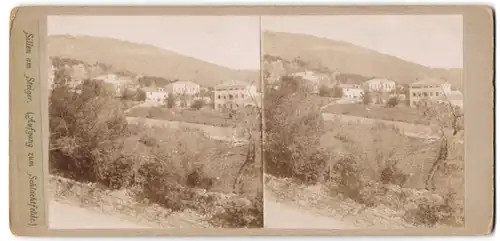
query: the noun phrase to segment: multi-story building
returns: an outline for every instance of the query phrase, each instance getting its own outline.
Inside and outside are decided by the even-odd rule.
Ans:
[[[396,89],[396,84],[394,81],[386,79],[380,78],[373,78],[363,83],[363,87],[367,90],[371,92],[388,92],[395,91]]]
[[[191,96],[196,95],[200,93],[200,85],[191,81],[177,81],[167,85],[165,88],[168,93],[173,93],[175,96],[180,95],[186,95]]]
[[[416,106],[419,101],[427,99],[430,100],[438,100],[443,98],[443,96],[448,96],[451,92],[451,84],[444,79],[438,78],[425,78],[410,84],[410,106]]]
[[[239,81],[229,81],[215,86],[214,91],[214,106],[215,110],[219,111],[232,110],[248,106],[260,106],[260,96],[255,85]]]
[[[361,100],[364,93],[364,89],[361,88],[360,85],[352,84],[342,84],[338,85],[342,90],[342,99],[351,101],[356,102]]]
[[[168,93],[167,92],[166,93],[164,88],[146,87],[142,88],[146,95],[146,103],[149,103],[153,105],[162,105],[166,103],[166,98],[168,97]]]

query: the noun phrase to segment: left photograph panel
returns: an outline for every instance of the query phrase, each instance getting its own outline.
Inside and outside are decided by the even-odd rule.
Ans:
[[[49,151],[49,195],[48,226],[53,229],[207,228],[263,228],[261,137],[260,21],[258,16],[74,16],[49,16],[47,20],[46,50],[48,62],[48,106],[50,138]]]

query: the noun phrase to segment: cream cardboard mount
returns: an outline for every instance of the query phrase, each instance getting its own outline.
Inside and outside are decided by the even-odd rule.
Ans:
[[[10,35],[10,119],[10,223],[13,234],[24,236],[267,236],[382,235],[415,236],[487,235],[493,230],[493,159],[493,10],[485,6],[326,6],[297,6],[129,7],[24,6],[12,9]]]

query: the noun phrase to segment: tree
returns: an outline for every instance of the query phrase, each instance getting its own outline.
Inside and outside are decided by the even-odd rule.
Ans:
[[[430,100],[422,100],[418,105],[418,109],[424,118],[426,118],[431,121],[435,134],[437,134],[439,145],[438,152],[434,161],[426,176],[425,183],[426,189],[431,190],[435,189],[434,176],[448,158],[449,154],[449,147],[455,138],[463,129],[463,112],[460,107],[453,105],[445,94],[445,100],[441,102],[438,102]]]
[[[399,98],[395,96],[390,98],[389,99],[386,104],[389,107],[394,107],[398,105],[399,103]]]
[[[145,101],[146,99],[146,95],[145,91],[139,88],[139,90],[138,88],[136,92],[135,99],[137,101]]]
[[[372,102],[371,93],[368,91],[364,91],[362,95],[362,103],[366,105],[370,104]]]
[[[334,97],[341,98],[343,97],[343,89],[341,87],[337,86],[335,86],[334,89],[333,93]]]
[[[128,88],[124,88],[121,94],[121,99],[124,100],[134,100],[136,97],[137,92],[132,90]]]
[[[82,181],[100,182],[110,187],[118,188],[117,185],[125,184],[125,180],[118,180],[124,177],[128,169],[120,165],[127,165],[127,159],[123,157],[123,138],[129,134],[127,122],[120,101],[113,98],[114,93],[107,89],[103,82],[99,81],[85,80],[81,87],[81,93],[70,90],[64,83],[68,77],[58,74],[55,80],[56,84],[49,99],[49,118],[50,142],[49,147],[51,172],[57,172],[67,177]]]
[[[167,108],[173,108],[175,105],[175,97],[173,93],[169,93],[167,97],[166,104],[167,104]]]
[[[202,108],[205,104],[203,100],[202,99],[198,99],[192,102],[194,103],[191,104],[191,108],[198,110]]]
[[[321,85],[319,89],[319,95],[323,97],[331,97],[332,95],[332,89],[328,87],[325,85]]]
[[[323,120],[321,114],[320,107],[310,97],[309,92],[301,85],[302,81],[298,78],[294,77],[282,77],[279,89],[266,88],[264,110],[264,131],[266,140],[264,143],[264,149],[266,172],[279,177],[291,177],[304,182],[316,182],[318,181],[325,166],[325,159],[323,158],[319,149],[321,136],[324,132],[323,127]]]

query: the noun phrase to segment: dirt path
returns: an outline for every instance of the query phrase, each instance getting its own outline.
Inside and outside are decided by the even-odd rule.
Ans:
[[[264,226],[267,228],[280,229],[354,229],[359,228],[355,224],[348,221],[343,221],[327,216],[322,216],[285,203],[277,202],[276,198],[271,194],[265,194],[264,213]]]
[[[147,226],[106,214],[95,210],[83,208],[75,205],[51,201],[49,209],[49,227],[57,229],[133,229],[154,228],[151,226]]]

